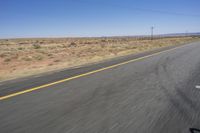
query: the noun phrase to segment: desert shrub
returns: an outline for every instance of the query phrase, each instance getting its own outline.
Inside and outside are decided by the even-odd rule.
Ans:
[[[23,50],[25,48],[19,47],[18,50]]]
[[[6,58],[4,61],[5,62],[10,62],[12,60],[10,58]]]
[[[104,44],[100,44],[101,48],[105,48],[107,46]]]
[[[49,54],[44,50],[39,50],[36,52],[43,54]]]
[[[35,59],[39,61],[43,59],[44,58],[40,55],[38,55],[34,57]]]
[[[66,44],[62,44],[61,48],[67,48],[67,45]]]
[[[54,62],[60,62],[62,60],[54,60]]]
[[[36,49],[40,49],[42,47],[38,44],[33,44],[33,48]]]
[[[92,44],[92,42],[87,41],[83,44]]]
[[[46,55],[50,57],[54,55],[50,53]]]
[[[6,57],[8,54],[6,53],[1,53],[0,56],[2,58]]]
[[[106,42],[108,41],[104,39],[102,40],[100,41],[102,42]]]
[[[42,44],[46,43],[43,41],[38,42],[41,44]]]
[[[49,66],[53,66],[55,64],[51,63],[49,64],[47,65]]]
[[[32,61],[32,58],[26,57],[24,58],[22,58],[22,60],[27,61]]]
[[[71,42],[69,46],[70,47],[76,47],[78,45],[74,42]]]

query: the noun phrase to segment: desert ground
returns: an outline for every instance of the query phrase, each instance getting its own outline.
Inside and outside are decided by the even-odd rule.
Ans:
[[[152,40],[148,38],[121,37],[109,37],[107,38],[50,38],[28,39],[4,39],[0,40],[0,81],[24,77],[43,73],[53,71],[79,66],[100,61],[130,54],[134,54],[154,49],[173,45],[182,44],[190,42],[199,40],[199,37],[177,37],[163,38],[159,38]]]

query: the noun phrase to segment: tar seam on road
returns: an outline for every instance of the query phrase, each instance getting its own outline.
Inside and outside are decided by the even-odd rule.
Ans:
[[[75,76],[61,80],[50,83],[36,87],[28,89],[23,90],[25,91],[21,91],[14,93],[10,94],[0,97],[0,101],[3,100],[7,99],[20,95],[31,92],[42,89],[61,83],[75,79],[86,76],[96,73],[110,69],[120,66],[133,62],[134,62],[148,58],[153,56],[158,55],[162,53],[164,53],[180,48],[185,46],[187,45],[182,45],[184,46],[179,46],[174,48],[162,51],[156,53],[141,57],[127,61],[117,64],[106,67],[99,69],[89,72],[85,73]]]

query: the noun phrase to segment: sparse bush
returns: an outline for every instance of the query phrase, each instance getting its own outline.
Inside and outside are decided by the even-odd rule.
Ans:
[[[5,62],[10,62],[12,60],[10,58],[6,58],[4,61]]]
[[[22,42],[18,43],[21,45],[25,44],[27,43]]]
[[[60,60],[54,60],[54,62],[60,62]]]
[[[33,44],[34,49],[40,49],[42,47],[38,44]]]
[[[39,55],[37,56],[34,57],[34,58],[39,61],[43,59],[43,57]]]
[[[18,50],[23,50],[25,48],[19,47]]]
[[[88,41],[83,44],[91,44],[93,43]]]
[[[102,42],[108,42],[104,39],[102,40],[100,41]]]
[[[67,48],[67,45],[63,44],[62,44],[61,48]]]
[[[105,48],[106,45],[104,44],[100,44],[101,48]]]
[[[43,41],[38,42],[41,44],[42,44],[46,43]]]
[[[47,54],[47,52],[43,50],[38,50],[37,52],[41,53],[42,54]]]
[[[3,58],[7,56],[7,54],[6,53],[2,53],[1,55],[0,53],[0,57]]]
[[[76,47],[78,45],[74,42],[71,42],[69,46],[70,47]]]
[[[51,63],[49,64],[47,65],[49,66],[53,66],[55,64]]]
[[[50,56],[52,56],[54,55],[50,53],[46,56],[52,57]]]
[[[32,61],[32,58],[28,57],[22,58],[24,61]]]

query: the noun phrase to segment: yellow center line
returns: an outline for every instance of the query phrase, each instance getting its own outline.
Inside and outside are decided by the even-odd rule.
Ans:
[[[133,62],[134,62],[148,58],[163,53],[174,50],[181,47],[186,46],[184,45],[182,46],[181,46],[170,49],[163,51],[158,52],[153,54],[141,57],[127,61],[113,65],[103,68],[89,72],[75,76],[68,78],[64,79],[54,82],[43,85],[36,87],[23,90],[25,91],[20,91],[15,93],[9,94],[5,96],[0,97],[0,100],[3,100],[7,99],[20,95],[31,92],[45,88],[58,84],[68,81],[75,79],[76,79],[86,76],[96,73],[110,69],[120,66]]]

